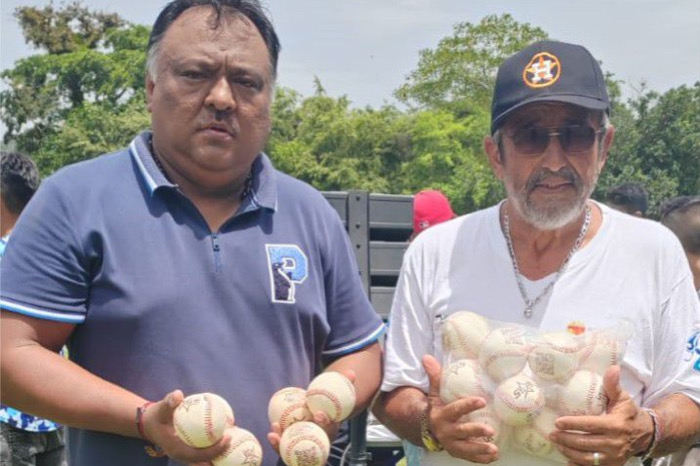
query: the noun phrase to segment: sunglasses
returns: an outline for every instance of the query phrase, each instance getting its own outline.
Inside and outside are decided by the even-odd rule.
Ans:
[[[517,128],[508,133],[516,149],[520,153],[526,155],[538,155],[543,153],[547,148],[552,137],[556,136],[563,150],[568,153],[578,153],[590,150],[596,140],[597,135],[606,132],[603,128],[598,129],[585,125],[563,125],[565,126],[551,127],[529,126]]]

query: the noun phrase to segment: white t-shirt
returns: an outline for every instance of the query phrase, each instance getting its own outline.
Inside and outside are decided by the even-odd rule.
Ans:
[[[431,354],[442,360],[441,324],[446,317],[459,310],[471,310],[496,321],[510,322],[548,331],[566,330],[571,325],[583,325],[587,330],[609,328],[625,320],[632,324],[633,333],[627,344],[622,369],[622,385],[640,406],[652,406],[669,393],[682,392],[700,404],[700,304],[693,286],[692,274],[679,241],[669,230],[655,222],[630,216],[597,204],[603,213],[603,222],[595,237],[575,254],[550,293],[537,304],[530,320],[524,317],[525,306],[516,281],[506,242],[501,230],[497,206],[470,214],[433,227],[420,235],[410,246],[405,256],[391,312],[386,344],[385,371],[381,391],[391,391],[402,386],[415,386],[427,392],[428,380],[421,363],[422,355]],[[458,464],[447,453],[427,453],[421,462],[426,465]],[[553,274],[535,282],[525,280],[528,296],[535,297],[554,278]],[[505,451],[496,465],[531,466],[549,464],[540,459],[530,463],[508,457]],[[641,464],[635,458],[627,464]]]

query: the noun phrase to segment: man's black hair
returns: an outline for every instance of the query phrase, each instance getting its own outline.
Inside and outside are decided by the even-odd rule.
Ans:
[[[686,214],[698,214],[700,211],[700,196],[679,196],[666,201],[660,208],[660,221],[674,232],[678,236],[686,251],[695,254],[700,254],[700,222],[698,222],[697,217],[693,220]]]
[[[18,152],[14,152],[0,151],[0,173],[1,177],[0,186],[0,191],[3,201],[8,209],[15,214],[20,214],[37,189],[40,183],[40,177],[36,166],[32,160],[27,156]]]
[[[610,189],[607,193],[606,198],[608,203],[623,207],[630,213],[638,211],[642,213],[642,215],[646,214],[648,203],[647,193],[645,189],[639,185],[634,183],[624,183]]]
[[[215,15],[214,28],[218,28],[221,17],[228,9],[241,14],[250,20],[256,26],[266,45],[269,53],[273,76],[276,76],[278,57],[281,46],[273,26],[258,0],[173,0],[165,6],[158,16],[151,31],[147,48],[149,55],[154,47],[158,46],[168,28],[182,13],[191,8],[201,6],[207,6],[213,8]]]

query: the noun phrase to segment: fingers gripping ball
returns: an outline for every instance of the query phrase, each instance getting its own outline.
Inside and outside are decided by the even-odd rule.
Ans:
[[[256,437],[249,431],[238,427],[227,428],[225,433],[229,434],[231,441],[229,447],[223,454],[212,461],[214,466],[259,466],[262,462],[262,449],[260,444]]]
[[[327,435],[324,430],[314,423],[306,421],[302,421],[292,425],[283,432],[280,442],[280,455],[282,459],[287,466],[321,466],[325,465],[329,455],[330,449],[330,443]]]
[[[576,337],[566,332],[556,332],[541,335],[541,339],[536,346],[534,346],[528,356],[528,364],[533,373],[542,380],[551,381],[564,381],[573,375],[578,369],[582,346]]]
[[[503,427],[501,422],[490,405],[486,405],[485,407],[471,412],[466,417],[467,422],[478,423],[484,424],[490,427],[494,430],[494,435],[491,437],[478,439],[478,440],[493,443],[498,443],[501,438]]]
[[[459,311],[450,315],[443,325],[442,334],[443,348],[446,353],[450,352],[455,359],[477,359],[479,350],[486,337],[490,331],[490,326],[487,319],[475,313],[467,311]]]
[[[491,377],[497,381],[501,381],[522,371],[527,361],[527,358],[530,348],[525,339],[524,331],[516,327],[503,327],[494,330],[488,334],[486,339],[481,346],[479,353],[479,361],[482,367]]]
[[[602,377],[591,371],[582,370],[577,372],[561,387],[558,399],[558,409],[560,415],[598,415],[604,413],[607,403],[607,397],[605,396]]]
[[[519,374],[506,380],[499,385],[494,393],[493,407],[498,417],[505,423],[512,426],[522,426],[531,424],[539,413],[544,404],[544,397],[537,383],[531,378],[523,374]]]
[[[225,429],[234,425],[234,413],[227,401],[218,395],[211,393],[201,393],[188,396],[183,401],[174,411],[173,422],[177,435],[189,446],[201,448],[210,446],[217,442],[223,435]]]
[[[306,391],[298,387],[288,387],[280,390],[273,394],[268,405],[268,416],[270,423],[279,422],[282,432],[293,423],[301,421],[308,421],[312,419],[312,415],[306,404]]]
[[[307,405],[311,413],[324,412],[333,422],[339,422],[347,418],[351,413],[355,406],[356,400],[356,395],[353,383],[346,377],[340,373],[331,371],[322,373],[312,380],[307,390],[306,395]]]
[[[488,392],[485,383],[485,377],[481,368],[476,361],[467,359],[462,359],[452,363],[443,371],[442,378],[440,385],[440,396],[443,402],[448,403],[467,396],[477,396],[486,397]]]

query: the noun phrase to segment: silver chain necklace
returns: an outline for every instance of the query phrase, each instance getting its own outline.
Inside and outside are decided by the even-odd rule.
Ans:
[[[553,287],[565,270],[572,257],[581,245],[587,233],[591,219],[591,210],[587,203],[585,210],[585,217],[580,232],[567,256],[552,280],[538,296],[531,300],[527,294],[514,251],[510,231],[508,215],[504,208],[504,235],[507,242],[509,252],[520,293],[526,305],[526,307],[523,313],[526,318],[531,318],[533,314],[533,308],[539,301],[551,291]]]

